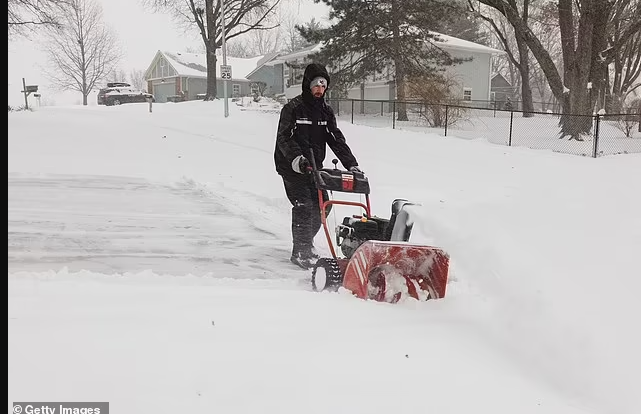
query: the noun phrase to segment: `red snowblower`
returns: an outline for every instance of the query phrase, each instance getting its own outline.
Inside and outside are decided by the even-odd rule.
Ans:
[[[413,224],[405,207],[412,204],[404,199],[397,199],[393,201],[390,219],[374,216],[371,212],[369,179],[361,173],[337,169],[338,159],[332,160],[334,168],[317,169],[312,153],[312,175],[318,191],[321,220],[332,257],[319,259],[312,270],[312,286],[315,291],[331,290],[336,291],[342,286],[359,298],[391,303],[396,303],[404,298],[410,297],[421,301],[445,297],[449,266],[449,254],[437,247],[409,243]],[[345,217],[336,228],[333,242],[327,222],[328,211],[332,205],[356,206],[363,214]],[[364,195],[365,203],[333,199],[333,192],[351,193]],[[326,202],[323,198],[323,190],[327,190],[331,197]],[[338,249],[344,257],[338,257]]]

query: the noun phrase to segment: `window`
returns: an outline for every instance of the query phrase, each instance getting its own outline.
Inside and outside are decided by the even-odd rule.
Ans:
[[[240,84],[233,84],[232,87],[232,96],[237,97],[239,97],[240,96],[241,88]]]
[[[463,91],[463,100],[467,101],[471,101],[472,99],[472,89],[470,88],[464,88]]]

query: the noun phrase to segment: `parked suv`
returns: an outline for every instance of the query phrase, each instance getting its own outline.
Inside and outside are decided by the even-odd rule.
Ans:
[[[148,93],[131,87],[130,83],[120,82],[107,83],[107,87],[100,90],[97,96],[97,104],[110,106],[113,105],[118,105],[126,103],[146,102],[150,99],[154,101],[153,95]]]

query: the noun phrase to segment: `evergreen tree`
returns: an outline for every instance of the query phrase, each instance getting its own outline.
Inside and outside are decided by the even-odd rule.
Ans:
[[[482,23],[472,13],[462,13],[454,16],[451,19],[439,21],[437,26],[433,30],[438,32],[465,40],[489,46],[489,33],[485,30],[483,30]]]
[[[397,100],[403,102],[406,98],[406,81],[412,77],[423,77],[440,73],[444,67],[458,62],[441,49],[432,31],[466,11],[459,2],[448,2],[434,0],[313,0],[317,3],[321,1],[330,7],[330,27],[312,30],[302,27],[298,27],[301,34],[306,40],[316,43],[321,42],[323,46],[322,51],[309,57],[327,65],[332,73],[332,84],[344,91],[364,80],[367,76],[385,73],[389,70],[393,75],[395,83]],[[401,103],[398,107],[398,120],[408,120],[405,105]]]

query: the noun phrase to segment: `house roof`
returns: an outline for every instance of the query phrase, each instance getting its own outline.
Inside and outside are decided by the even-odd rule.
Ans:
[[[438,46],[447,49],[490,54],[494,55],[506,53],[504,51],[485,46],[480,44],[451,36],[435,32],[431,32],[436,37],[431,40]],[[267,65],[273,65],[297,59],[319,51],[320,51],[323,43],[318,43],[298,50],[288,54],[282,55],[277,58],[270,61]]]
[[[207,74],[206,57],[205,53],[194,53],[163,51],[158,51],[150,68],[151,69],[161,54],[177,73],[178,76],[197,77],[206,78]],[[232,66],[232,79],[241,80],[246,80],[249,73],[255,69],[258,63],[264,56],[258,56],[251,58],[246,58],[226,57],[227,64]],[[222,66],[222,56],[217,55],[217,64]]]
[[[505,82],[509,83],[509,82],[501,73],[497,72],[492,72],[490,75],[490,79],[492,80],[499,77],[503,79]]]
[[[319,44],[314,44],[287,54],[284,54],[273,60],[269,62],[269,65],[272,65],[284,63],[288,61],[294,60],[301,57],[304,57],[310,54],[320,51],[322,43],[317,43]]]
[[[260,69],[265,66],[272,66],[274,65],[273,61],[280,56],[284,54],[284,52],[273,52],[265,55],[260,59],[258,61],[255,68],[245,76],[248,78]]]
[[[436,36],[433,40],[436,45],[455,50],[460,50],[472,52],[488,53],[494,55],[501,54],[505,54],[506,52],[476,43],[451,36],[435,32],[431,32]]]

